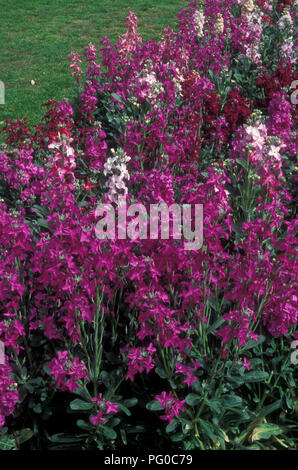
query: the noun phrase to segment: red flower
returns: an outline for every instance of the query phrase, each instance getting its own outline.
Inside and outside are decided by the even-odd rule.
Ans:
[[[234,132],[238,126],[242,124],[247,120],[250,115],[250,109],[252,105],[251,101],[245,98],[240,95],[240,90],[236,87],[229,91],[226,102],[224,106],[223,112],[226,119],[230,125],[232,132]]]
[[[95,185],[91,183],[89,177],[87,177],[87,183],[83,185],[84,188],[86,192],[90,190],[90,189],[95,187],[99,185]]]
[[[270,16],[264,15],[263,15],[262,19],[263,21],[268,23],[268,25],[271,21],[271,20]]]

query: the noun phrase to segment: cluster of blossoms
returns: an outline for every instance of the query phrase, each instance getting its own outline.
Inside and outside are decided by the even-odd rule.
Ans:
[[[54,376],[56,383],[57,387],[62,391],[68,391],[72,392],[81,386],[81,381],[85,379],[85,380],[89,380],[87,369],[84,363],[80,362],[77,357],[72,360],[69,356],[68,351],[57,351],[58,358],[54,358],[46,365],[50,368],[50,373]]]
[[[204,27],[205,19],[203,11],[195,10],[193,17],[193,18],[195,25],[195,29],[197,33],[197,37],[200,38],[203,36],[204,32]]]
[[[217,34],[222,34],[224,31],[224,19],[222,14],[220,13],[218,13],[214,26],[214,28]]]
[[[71,51],[68,57],[68,58],[70,65],[71,70],[72,68],[71,76],[77,77],[76,78],[79,85],[81,78],[81,69],[80,65],[82,62],[82,61],[78,53],[75,53]]]
[[[58,357],[49,358],[46,345],[46,362],[58,390],[72,393],[87,383],[85,391],[95,384],[93,396],[97,394],[101,359],[112,370],[100,348],[106,346],[119,357],[121,351],[126,388],[140,374],[152,374],[156,371],[177,381],[177,396],[166,390],[155,397],[166,411],[161,418],[170,422],[185,411],[185,400],[178,398],[199,380],[208,351],[208,331],[214,319],[222,322],[213,339],[223,358],[232,357],[236,350],[246,370],[255,366],[241,352],[248,340],[257,340],[256,330],[277,337],[291,333],[297,321],[296,269],[295,252],[297,221],[294,216],[294,177],[292,169],[297,147],[297,111],[287,95],[292,82],[298,78],[291,54],[285,54],[284,43],[274,51],[272,63],[263,59],[270,48],[273,21],[281,37],[292,25],[286,8],[292,8],[290,0],[278,1],[278,10],[269,1],[206,0],[203,8],[193,1],[180,12],[176,29],[165,28],[162,40],[144,44],[137,32],[137,19],[131,12],[126,21],[127,32],[113,46],[107,37],[96,46],[90,43],[81,55],[72,52],[69,57],[71,73],[83,89],[74,107],[64,100],[59,103],[49,100],[43,121],[31,131],[23,120],[5,125],[6,145],[0,149],[0,292],[0,339],[8,350],[8,361],[16,354],[25,362],[28,337],[54,346]],[[98,239],[95,232],[98,203],[117,203],[121,195],[131,202],[140,201],[147,209],[152,204],[204,205],[204,238],[202,248],[188,252],[180,239],[162,238],[128,240],[116,234],[114,239]],[[0,368],[0,427],[13,411],[18,395],[9,377],[10,368]],[[118,406],[100,396],[90,400],[98,408],[90,420],[96,426],[118,411]],[[252,71],[249,78],[241,72],[241,59]],[[81,82],[83,60],[88,64],[84,86]],[[92,349],[93,335],[97,342]]]
[[[269,115],[268,124],[269,132],[273,135],[283,137],[286,142],[293,125],[291,113],[292,107],[284,93],[276,92],[273,97],[269,104],[268,111]]]
[[[233,324],[225,326],[225,327],[217,332],[218,335],[222,337],[222,342],[223,344],[236,337],[239,341],[239,347],[247,343],[249,337],[257,341],[258,335],[254,334],[250,328],[251,320],[253,323],[256,319],[253,311],[249,309],[245,311],[241,312],[237,311],[229,312],[229,314],[224,315],[223,319],[233,322]]]
[[[282,54],[284,60],[290,60],[291,63],[294,64],[296,63],[297,59],[295,51],[294,41],[293,34],[294,34],[293,27],[293,20],[291,15],[289,11],[285,10],[284,9],[283,13],[278,22],[278,26],[281,32],[282,44],[281,48]]]
[[[146,73],[145,71],[141,73],[139,79],[137,76],[136,87],[136,94],[140,99],[149,100],[152,102],[156,101],[156,99],[159,95],[159,94],[164,92],[163,86],[157,79],[156,75],[154,71],[149,71]]]
[[[90,418],[91,423],[95,426],[99,425],[98,424],[106,422],[108,418],[111,413],[117,413],[118,411],[118,405],[114,403],[112,403],[108,401],[103,398],[102,393],[99,393],[98,397],[91,398],[91,402],[96,404],[99,410],[95,416],[91,417]]]
[[[255,10],[255,6],[253,0],[246,0],[242,3],[241,8],[241,15],[244,17],[251,15],[251,13]]]
[[[254,63],[260,63],[261,59],[261,55],[259,51],[260,43],[263,31],[263,26],[264,22],[259,10],[251,9],[245,18],[247,21],[249,26],[250,32],[254,36],[254,41],[244,46],[245,48],[245,53],[246,57],[250,58]],[[248,1],[243,5],[247,5],[247,8],[252,7],[252,2]],[[248,12],[248,8],[244,11]]]
[[[148,374],[154,367],[153,355],[156,351],[151,342],[148,347],[129,348],[125,347],[122,352],[126,353],[126,357],[128,358],[127,366],[128,370],[126,377],[126,379],[134,380],[134,376],[138,373],[142,373],[144,370]],[[128,348],[129,352],[126,352]]]
[[[25,285],[28,279],[27,274],[23,271],[23,266],[33,252],[32,239],[28,225],[24,221],[24,215],[12,210],[10,212],[4,203],[0,203],[0,239],[1,243],[0,256],[0,325],[0,338],[4,345],[12,347],[18,352],[23,348],[20,343],[25,334],[24,326],[18,314],[22,307],[22,297],[26,289]]]
[[[118,50],[119,49],[121,57],[126,57],[124,56],[134,53],[138,45],[138,44],[142,43],[142,38],[137,33],[137,16],[133,13],[131,11],[125,21],[126,32],[123,36],[119,38],[117,45]]]
[[[294,70],[292,65],[290,61],[281,60],[279,63],[277,68],[273,74],[265,73],[260,74],[256,81],[256,85],[263,90],[265,97],[261,101],[261,106],[268,106],[269,102],[277,92],[282,93],[284,88],[289,88],[293,82],[298,79],[298,74]],[[293,114],[296,112],[293,108]]]
[[[185,400],[180,400],[174,396],[173,392],[167,393],[164,390],[160,395],[156,395],[155,398],[161,405],[164,408],[165,414],[160,416],[160,419],[168,421],[169,421],[170,426],[173,422],[173,419],[178,416],[184,411],[184,406]]]
[[[17,384],[11,379],[10,374],[12,371],[8,364],[0,364],[0,428],[4,426],[5,422],[5,417],[12,414],[16,405],[18,401],[19,395],[17,389]]]
[[[225,117],[230,126],[231,131],[235,131],[237,127],[248,119],[250,115],[251,104],[249,100],[241,96],[240,91],[237,87],[233,87],[235,88],[231,90],[228,93],[226,102],[224,106],[224,111]]]
[[[175,372],[183,374],[187,376],[184,380],[185,383],[190,387],[192,383],[194,383],[197,379],[194,374],[194,370],[195,372],[200,366],[200,362],[196,361],[192,361],[192,368],[191,366],[187,366],[181,363],[176,362]]]
[[[108,158],[104,165],[103,174],[108,178],[106,183],[107,191],[107,198],[112,202],[117,202],[119,196],[126,196],[128,192],[128,187],[127,189],[126,183],[130,178],[129,172],[128,172],[126,164],[130,159],[129,155],[128,157],[120,148],[116,153],[115,149],[111,149],[112,156]]]

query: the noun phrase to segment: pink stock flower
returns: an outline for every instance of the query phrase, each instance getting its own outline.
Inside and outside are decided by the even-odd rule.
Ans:
[[[241,349],[250,340],[258,341],[257,331],[277,338],[292,332],[298,320],[297,295],[296,235],[298,220],[294,218],[296,176],[293,170],[297,147],[297,107],[293,104],[292,85],[298,78],[294,68],[291,43],[285,43],[272,52],[272,64],[263,58],[266,43],[284,8],[291,7],[291,0],[279,0],[277,7],[263,1],[249,2],[242,9],[239,0],[205,0],[203,14],[195,1],[179,12],[176,30],[166,29],[161,40],[144,43],[137,32],[137,18],[131,11],[126,19],[125,32],[114,45],[106,37],[96,46],[90,42],[81,55],[70,51],[68,67],[81,88],[74,108],[64,99],[59,104],[49,99],[43,121],[31,130],[24,120],[5,123],[6,144],[0,148],[1,199],[0,204],[0,341],[26,364],[26,342],[44,333],[43,342],[51,341],[58,354],[47,364],[59,390],[72,393],[90,379],[86,364],[90,364],[82,340],[82,329],[91,330],[96,320],[98,289],[106,288],[101,302],[103,329],[113,321],[131,333],[130,343],[121,350],[126,366],[125,379],[133,382],[138,374],[151,374],[166,357],[181,392],[196,383],[200,362],[190,359],[196,357],[199,331],[210,332],[210,323],[220,318],[224,322],[216,332],[221,358],[224,362],[237,348]],[[186,251],[182,239],[174,238],[174,217],[170,215],[169,238],[152,238],[132,240],[115,233],[115,239],[98,240],[95,230],[97,205],[109,199],[115,205],[121,191],[132,204],[139,200],[148,209],[153,204],[203,205],[203,245],[199,250]],[[0,365],[0,428],[16,406],[18,395],[9,367]],[[102,393],[91,399],[95,414],[89,419],[95,426],[105,423],[118,411],[118,404],[105,400]],[[171,393],[164,391],[155,397],[166,411],[160,418],[170,423],[184,411],[184,402]],[[249,76],[242,76],[242,62],[253,70],[251,86],[247,86]],[[104,344],[114,343],[108,330],[104,330]],[[115,162],[113,145],[124,161]],[[250,361],[244,356],[243,366],[250,371]],[[81,84],[82,74],[86,68],[86,80]],[[120,308],[114,308],[115,297]]]
[[[129,14],[125,20],[125,26],[127,30],[124,34],[119,40],[117,44],[118,50],[119,48],[120,57],[124,57],[128,54],[130,54],[134,52],[138,44],[142,42],[142,38],[137,33],[137,18],[134,13],[133,14],[130,10]]]
[[[175,371],[182,374],[186,375],[186,379],[184,379],[184,382],[190,387],[197,379],[193,373],[194,369],[196,371],[200,366],[200,362],[192,361],[193,367],[184,365],[185,364],[180,363],[176,363],[176,366]]]
[[[173,419],[185,410],[184,409],[183,405],[185,402],[185,400],[180,400],[176,398],[175,397],[171,391],[167,394],[164,390],[160,395],[156,395],[155,398],[161,405],[164,409],[165,410],[165,414],[160,416],[160,419],[169,421],[170,426],[173,422]]]
[[[84,363],[80,362],[78,358],[74,358],[73,362],[70,358],[68,351],[58,351],[58,359],[54,358],[46,365],[50,368],[50,372],[54,377],[56,381],[57,387],[63,391],[68,391],[72,392],[81,386],[81,380],[90,380],[87,371],[87,369]]]
[[[99,409],[99,411],[94,417],[90,417],[90,420],[94,426],[96,426],[101,423],[106,422],[109,414],[118,412],[118,404],[109,402],[103,398],[102,393],[99,393],[98,397],[92,398],[91,397],[91,402],[96,403]]]
[[[0,428],[4,426],[5,422],[5,418],[13,413],[19,397],[17,389],[17,384],[11,379],[10,375],[12,371],[10,367],[7,362],[8,357],[5,357],[5,364],[0,364]]]
[[[244,357],[243,360],[243,365],[249,372],[250,368],[250,363],[246,357]]]
[[[148,347],[135,348],[131,348],[127,347],[129,351],[126,355],[129,360],[127,363],[128,371],[126,375],[126,380],[129,379],[133,381],[136,373],[141,373],[145,370],[147,374],[154,368],[153,355],[156,351],[156,348],[152,346],[151,342]],[[123,352],[126,350],[124,348]]]

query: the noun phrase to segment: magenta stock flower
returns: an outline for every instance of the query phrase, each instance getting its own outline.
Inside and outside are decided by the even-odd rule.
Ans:
[[[167,394],[164,390],[160,395],[156,395],[155,398],[161,405],[164,409],[165,411],[164,415],[161,415],[160,418],[161,420],[165,420],[169,421],[170,426],[173,422],[173,419],[181,414],[184,410],[184,406],[185,400],[180,400],[175,397],[171,391]]]
[[[141,373],[145,370],[147,374],[154,368],[153,355],[156,351],[156,348],[153,347],[151,342],[148,347],[135,348],[131,348],[130,349],[128,345],[123,351],[124,353],[126,349],[130,352],[126,353],[126,354],[129,361],[127,362],[128,372],[126,376],[126,380],[129,379],[133,381],[136,373]]]
[[[245,368],[249,371],[250,369],[250,362],[245,356],[243,359],[243,364]]]
[[[105,390],[90,399],[90,390],[109,389],[100,375],[105,369],[114,381],[114,365],[119,368],[121,389],[131,390],[145,379],[154,387],[154,373],[177,388],[154,396],[164,409],[161,419],[170,423],[186,410],[184,395],[202,384],[209,360],[230,361],[237,350],[237,363],[249,371],[254,359],[243,356],[242,350],[251,339],[257,343],[259,335],[277,338],[293,334],[297,320],[297,221],[295,217],[297,133],[295,127],[298,121],[294,85],[298,79],[290,41],[284,42],[286,30],[291,33],[294,2],[283,0],[276,2],[227,0],[207,0],[203,2],[193,1],[179,12],[176,27],[165,29],[160,40],[143,42],[137,30],[137,17],[130,11],[125,21],[125,30],[115,45],[106,37],[97,45],[90,42],[81,53],[69,52],[69,68],[79,88],[73,107],[67,100],[46,102],[43,120],[30,130],[25,120],[7,121],[4,127],[5,143],[0,148],[0,338],[15,369],[26,367],[30,376],[30,342],[41,345],[39,358],[45,357],[57,390],[79,394],[81,386],[93,405],[90,421],[94,426],[107,423],[121,408]],[[133,215],[118,205],[120,194],[128,204],[140,204],[149,213],[150,206],[160,204],[168,208],[169,236],[163,236],[160,223],[157,237],[150,234],[150,219],[144,220],[149,237],[131,238],[116,228],[114,238],[99,238],[96,231],[98,206],[108,202],[118,223],[122,209],[127,223],[136,222]],[[177,221],[182,236],[174,238],[175,208],[189,207],[191,234],[196,234],[195,205],[203,205],[203,239],[200,249],[185,250],[186,234],[183,217]],[[17,387],[12,380],[10,367],[0,365],[0,427],[13,411],[18,399]]]
[[[11,379],[10,375],[12,371],[10,366],[6,363],[4,364],[0,364],[0,428],[4,426],[5,422],[5,418],[13,413],[19,397],[17,389],[17,384]],[[6,356],[6,360],[8,359]]]
[[[96,416],[90,418],[91,423],[95,426],[98,426],[98,424],[106,422],[106,418],[103,417],[103,411],[100,411],[100,412],[96,414]]]
[[[82,379],[89,380],[87,369],[84,363],[80,362],[78,358],[76,358],[72,361],[69,357],[69,353],[66,351],[58,351],[58,359],[54,358],[46,365],[50,368],[50,372],[54,377],[58,387],[63,391],[67,390],[71,392],[80,387]]]
[[[176,363],[176,365],[175,372],[183,374],[187,376],[184,380],[185,383],[190,387],[192,383],[194,383],[197,379],[194,374],[193,372],[197,370],[200,366],[200,362],[194,361],[192,361],[193,366],[185,366],[184,364],[180,363]]]
[[[112,403],[104,399],[101,393],[99,393],[98,397],[92,398],[91,397],[91,402],[96,403],[99,409],[99,411],[94,417],[90,417],[90,420],[94,426],[97,426],[98,424],[106,422],[109,417],[108,415],[112,413],[117,413],[118,411],[118,404],[114,403]]]

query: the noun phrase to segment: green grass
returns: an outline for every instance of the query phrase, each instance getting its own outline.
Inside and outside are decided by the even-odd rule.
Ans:
[[[178,10],[186,6],[189,0],[159,0],[155,1],[141,0],[29,0],[0,0],[1,16],[0,41],[0,79],[5,85],[5,104],[0,106],[0,127],[6,119],[14,119],[26,116],[30,125],[38,123],[43,114],[44,109],[41,105],[51,97],[58,101],[64,98],[72,98],[75,82],[69,72],[67,56],[71,50],[81,53],[83,49],[90,41],[96,44],[105,36],[110,37],[113,43],[124,30],[123,22],[130,9],[138,16],[139,29],[144,41],[151,39],[158,39],[164,27],[174,26]],[[31,79],[35,81],[35,86],[30,84]]]

